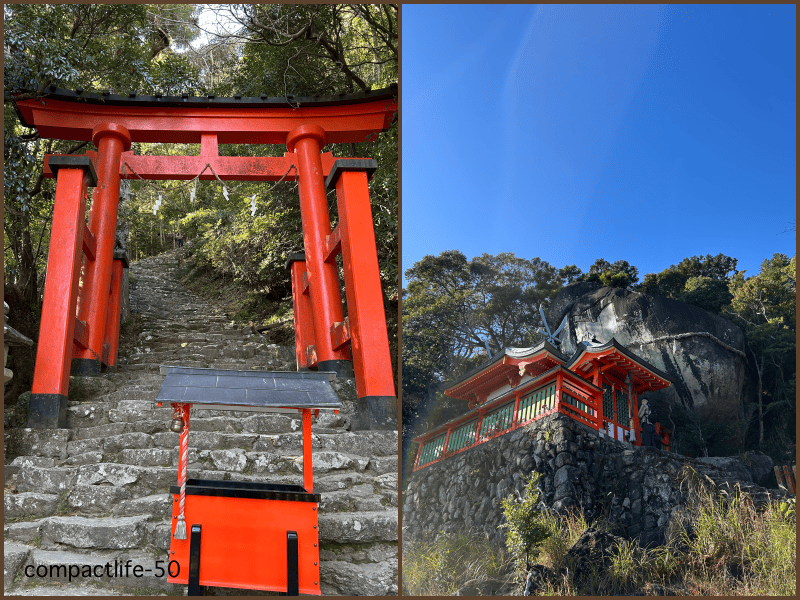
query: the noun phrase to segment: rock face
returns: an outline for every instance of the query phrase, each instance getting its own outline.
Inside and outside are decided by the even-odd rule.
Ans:
[[[560,413],[555,413],[441,461],[422,468],[410,475],[402,512],[404,539],[412,540],[433,539],[438,532],[483,531],[499,544],[503,542],[503,530],[497,530],[503,519],[499,500],[524,489],[526,477],[533,471],[540,473],[539,488],[543,505],[557,512],[580,507],[589,521],[602,516],[615,525],[614,534],[629,538],[638,537],[643,545],[662,544],[667,537],[671,520],[679,519],[688,501],[681,483],[681,473],[687,465],[713,484],[733,494],[737,483],[759,504],[784,495],[778,490],[765,490],[747,479],[741,480],[739,471],[653,448],[636,447],[610,439]]]
[[[777,484],[773,471],[774,463],[770,457],[762,453],[749,451],[741,456],[721,457],[702,457],[698,460],[736,474],[741,481],[751,481],[761,486],[774,488]]]
[[[616,288],[600,287],[590,282],[576,282],[565,287],[554,300],[547,315],[549,323],[557,326],[566,314],[569,322],[562,335],[562,351],[569,355],[575,351],[579,342],[589,340],[594,336],[602,343],[614,338],[633,352],[670,376],[674,385],[651,396],[674,403],[681,402],[686,408],[695,408],[702,417],[723,421],[733,420],[740,416],[740,401],[744,392],[746,378],[743,334],[735,324],[717,315],[676,300]]]
[[[610,570],[612,558],[627,541],[622,538],[591,527],[584,531],[567,553],[565,561],[571,568],[574,575],[573,583],[576,587],[579,593],[583,591],[584,586],[596,575]]]

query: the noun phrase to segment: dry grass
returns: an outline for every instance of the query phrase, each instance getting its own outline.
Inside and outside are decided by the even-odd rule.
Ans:
[[[691,501],[679,520],[675,519],[668,531],[666,545],[653,548],[641,548],[635,540],[616,549],[609,569],[583,571],[578,579],[566,563],[567,552],[588,525],[580,511],[560,517],[542,513],[539,518],[550,534],[538,548],[537,562],[559,573],[558,577],[538,593],[542,595],[604,595],[640,593],[663,596],[666,592],[682,595],[775,595],[796,596],[796,521],[793,503],[775,503],[759,511],[746,494],[721,495],[701,482],[695,473],[685,472],[684,481]],[[466,580],[481,576],[496,577],[513,559],[485,537],[461,536],[440,536],[435,542],[404,544],[403,567],[404,593],[411,595],[449,595],[462,587]],[[520,585],[524,583],[525,573],[519,573]],[[607,529],[600,523],[593,523],[595,527]]]
[[[403,548],[402,579],[404,595],[425,595],[444,596],[451,595],[469,582],[500,578],[510,570],[513,561],[509,555],[490,540],[485,534],[467,533],[441,534],[433,541],[413,542],[404,541]]]

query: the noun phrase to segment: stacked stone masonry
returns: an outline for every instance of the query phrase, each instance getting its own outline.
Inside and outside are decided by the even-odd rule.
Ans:
[[[296,370],[294,349],[265,343],[262,335],[234,326],[221,311],[185,290],[174,277],[186,247],[131,264],[131,309],[141,316],[143,329],[135,344],[120,349],[119,369],[98,378],[71,378],[71,397],[67,430],[6,429],[4,587],[6,594],[92,591],[98,594],[180,593],[182,588],[154,575],[156,562],[168,560],[171,507],[170,485],[176,485],[178,434],[169,431],[171,408],[156,408],[154,401],[164,376],[159,374],[159,364],[225,369]],[[323,594],[378,595],[397,594],[398,490],[397,431],[351,430],[356,395],[353,379],[338,379],[332,383],[345,408],[337,415],[322,413],[312,424],[315,492],[320,492],[320,586]],[[214,411],[192,411],[188,477],[302,484],[302,439],[300,419],[292,416]],[[143,577],[92,577],[67,580],[54,570],[53,577],[25,577],[25,566],[104,564],[129,560],[152,571]]]
[[[666,539],[671,520],[679,519],[688,499],[678,477],[687,464],[721,488],[738,486],[752,496],[757,504],[781,495],[779,490],[767,490],[755,484],[747,473],[734,472],[700,459],[691,459],[658,449],[640,447],[599,436],[597,432],[566,416],[557,413],[413,472],[403,496],[403,536],[412,541],[432,538],[442,532],[482,531],[501,544],[503,540],[501,498],[523,491],[526,476],[535,471],[541,474],[539,485],[544,508],[562,513],[572,508],[581,508],[589,520],[604,517],[614,526],[615,534],[638,539],[645,545],[662,544]]]

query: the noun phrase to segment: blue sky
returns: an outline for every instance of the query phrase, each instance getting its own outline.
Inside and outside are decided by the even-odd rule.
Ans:
[[[596,258],[630,261],[643,274],[662,270],[689,256],[723,253],[739,259],[738,268],[754,276],[763,260],[776,252],[795,255],[797,234],[788,231],[796,216],[796,9],[794,5],[663,6],[402,5],[402,270],[427,255],[457,248],[469,258],[484,253],[512,252],[523,258],[539,257],[557,267],[575,263],[585,272]]]

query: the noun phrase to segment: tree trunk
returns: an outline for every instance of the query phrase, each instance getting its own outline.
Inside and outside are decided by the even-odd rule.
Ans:
[[[758,400],[759,422],[759,445],[764,445],[764,427],[763,396],[763,380],[762,376],[764,367],[764,357],[762,356],[761,364],[758,368]]]
[[[763,397],[763,375],[765,358],[762,354],[760,365],[756,355],[752,348],[749,349],[754,359],[754,363],[758,378],[757,392],[758,404],[759,437],[759,445],[764,444]]]
[[[36,266],[34,258],[32,242],[30,232],[30,223],[28,211],[23,211],[22,216],[22,234],[20,238],[19,259],[18,263],[19,267],[19,277],[18,281],[22,289],[24,297],[26,301],[32,309],[38,304],[38,279]]]

